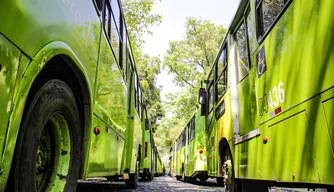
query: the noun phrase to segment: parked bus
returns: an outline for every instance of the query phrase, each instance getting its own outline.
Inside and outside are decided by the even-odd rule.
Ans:
[[[142,113],[143,107],[141,90],[120,1],[86,0],[54,0],[32,1],[18,0],[16,1],[1,1],[0,6],[0,68],[0,146],[1,150],[0,171],[0,191],[42,191],[75,191],[78,178],[83,179],[91,177],[122,177],[126,181],[126,185],[133,188],[137,186],[140,149],[142,138]]]
[[[157,149],[156,151],[156,159],[155,159],[156,161],[155,166],[156,164],[155,171],[155,176],[161,176],[163,172],[163,166],[164,166],[159,155]]]
[[[206,133],[208,140],[208,177],[214,177],[230,191],[267,191],[270,186],[321,188],[326,188],[333,192],[334,180],[333,174],[334,166],[334,126],[333,122],[334,108],[334,51],[333,47],[334,39],[334,16],[331,12],[334,8],[334,0],[315,0],[306,2],[302,0],[253,0],[242,0],[225,37],[210,74],[206,81],[206,87],[200,89],[199,98],[206,120]]]
[[[205,181],[208,179],[207,170],[206,144],[206,142],[204,118],[201,114],[201,110],[197,109],[192,116],[173,145],[171,151],[172,153],[171,160],[174,172],[172,174],[177,180],[181,179],[187,181],[194,182],[198,177],[201,181]]]
[[[155,166],[154,158],[155,154],[153,153],[152,152],[152,147],[155,146],[153,138],[153,130],[150,128],[148,120],[148,115],[146,110],[145,108],[144,115],[144,119],[147,119],[144,125],[143,125],[145,128],[143,130],[142,144],[143,148],[142,149],[142,155],[141,159],[140,174],[141,180],[147,180],[151,181],[153,179],[154,173],[154,164]]]

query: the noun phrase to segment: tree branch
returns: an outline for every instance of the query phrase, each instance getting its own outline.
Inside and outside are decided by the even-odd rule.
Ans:
[[[177,72],[177,70],[175,70],[171,65],[170,67],[171,71],[177,74],[184,82],[185,83],[192,87],[193,88],[195,87],[185,79],[182,75]]]
[[[203,69],[204,69],[204,65],[199,61],[197,61],[198,65]]]

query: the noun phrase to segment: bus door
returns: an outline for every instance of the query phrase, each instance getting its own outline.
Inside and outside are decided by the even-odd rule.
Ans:
[[[228,88],[228,59],[227,55],[228,51],[227,39],[223,45],[221,50],[218,56],[218,60],[216,64],[216,87],[215,85],[216,91],[215,97],[216,105],[215,111],[217,138],[218,144],[222,138],[226,138],[229,142],[232,138],[232,123],[230,109],[231,104],[230,103],[231,99],[231,95]]]
[[[257,162],[255,161],[250,161],[251,155],[248,154],[249,149],[248,142],[252,139],[259,135],[257,111],[256,88],[255,82],[258,77],[256,68],[254,69],[250,52],[251,53],[253,50],[253,42],[253,30],[251,20],[251,16],[249,8],[247,8],[241,17],[232,34],[231,39],[234,43],[234,48],[235,60],[234,60],[236,71],[235,73],[236,77],[236,90],[233,90],[233,95],[237,95],[237,106],[235,106],[237,111],[237,119],[234,120],[238,123],[235,127],[235,131],[234,135],[236,135],[235,141],[235,150],[238,151],[238,155],[235,160],[242,164],[248,166],[240,167],[236,174],[243,178],[247,172],[247,169],[250,162]]]
[[[256,70],[253,69],[252,58],[251,60],[250,53],[248,43],[248,38],[252,35],[249,28],[251,24],[247,25],[247,22],[250,22],[250,14],[249,9],[245,13],[244,17],[240,18],[239,24],[236,28],[233,34],[233,39],[235,43],[236,47],[236,55],[235,62],[237,70],[236,74],[237,78],[237,83],[238,107],[239,129],[239,134],[243,135],[248,133],[257,127],[255,123],[257,111],[255,90],[255,81],[258,77],[257,76]]]
[[[209,77],[207,80],[208,103],[207,108],[208,106],[208,113],[206,116],[205,124],[207,136],[208,140],[207,141],[208,162],[207,160],[208,166],[208,174],[211,175],[215,175],[215,164],[214,160],[215,152],[215,146],[216,134],[213,128],[215,124],[214,112],[213,107],[214,109],[214,85],[215,87],[214,80],[214,68],[213,68],[210,73]]]

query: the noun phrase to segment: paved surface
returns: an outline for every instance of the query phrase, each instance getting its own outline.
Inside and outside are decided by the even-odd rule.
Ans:
[[[175,180],[168,176],[162,176],[158,177],[154,177],[153,181],[139,181],[137,190],[126,189],[125,182],[121,181],[117,182],[112,181],[112,182],[100,179],[101,180],[89,181],[82,181],[78,183],[77,192],[109,192],[116,191],[133,192],[131,191],[146,192],[154,191],[161,192],[176,192],[181,191],[188,192],[197,191],[218,192],[222,192],[223,188],[217,185],[214,179],[208,179],[208,181],[204,182],[197,181],[197,182],[193,184]]]

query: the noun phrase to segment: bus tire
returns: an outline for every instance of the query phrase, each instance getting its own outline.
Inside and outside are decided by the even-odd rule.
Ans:
[[[50,191],[62,191],[71,192],[75,191],[79,174],[81,150],[81,137],[79,115],[78,108],[73,94],[71,90],[63,81],[57,80],[50,80],[43,85],[37,92],[32,99],[29,107],[25,109],[25,115],[21,125],[12,166],[14,178],[14,191],[19,192]]]
[[[208,177],[204,176],[199,176],[201,177],[197,177],[199,178],[201,182],[203,182],[207,181]]]
[[[222,151],[222,153],[221,154],[223,158],[221,158],[221,163],[222,167],[221,168],[221,177],[217,177],[216,179],[218,184],[224,186],[224,191],[227,192],[237,192],[241,189],[237,182],[237,181],[234,176],[234,173],[232,156],[231,152],[228,146]],[[224,179],[224,177],[227,173],[228,177],[228,179]]]
[[[196,177],[190,177],[189,180],[189,182],[193,184],[196,183]]]
[[[136,189],[138,185],[138,161],[136,164],[135,173],[131,174],[129,174],[129,179],[125,180],[126,186],[127,188]]]
[[[147,176],[147,180],[150,181],[152,181],[153,177],[153,176],[150,172]]]
[[[187,181],[185,180],[187,180],[185,175],[185,171],[183,169],[182,176],[181,180],[185,182]]]

